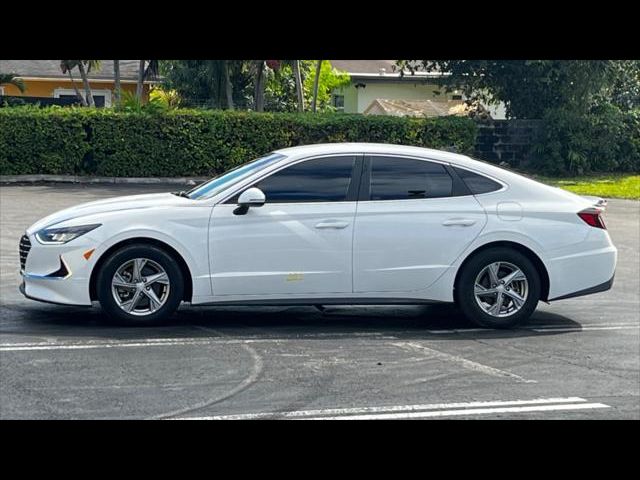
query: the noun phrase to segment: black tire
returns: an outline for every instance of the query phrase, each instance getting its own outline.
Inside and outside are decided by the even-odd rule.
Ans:
[[[167,320],[175,311],[182,301],[184,292],[184,280],[182,272],[174,258],[165,251],[156,246],[148,244],[132,244],[124,247],[114,252],[105,260],[98,273],[96,286],[97,296],[103,310],[112,322],[130,325],[151,325],[160,323]],[[170,286],[165,303],[154,312],[143,315],[136,315],[125,312],[118,304],[112,292],[112,280],[118,268],[128,261],[137,258],[142,258],[151,260],[161,266],[169,278]]]
[[[528,319],[535,310],[540,298],[541,284],[539,273],[533,264],[526,256],[514,249],[503,247],[497,247],[482,251],[476,254],[464,264],[455,289],[455,297],[456,303],[468,320],[481,327],[502,329],[515,327]],[[474,291],[476,278],[486,266],[495,262],[507,262],[518,267],[524,274],[528,283],[528,291],[526,300],[519,310],[508,316],[496,317],[484,311],[476,300]]]

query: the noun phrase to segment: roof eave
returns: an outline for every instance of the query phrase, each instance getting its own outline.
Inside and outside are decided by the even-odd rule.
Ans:
[[[18,75],[17,77],[23,80],[38,81],[57,81],[70,82],[71,80],[67,77],[56,77],[34,76],[24,76]],[[113,83],[116,81],[112,78],[91,78],[91,77],[87,79],[89,82],[102,83]],[[128,84],[136,84],[138,80],[132,79],[121,79],[120,82]],[[159,80],[145,80],[143,84],[152,84],[159,83]],[[83,80],[79,76],[73,79],[75,82]]]

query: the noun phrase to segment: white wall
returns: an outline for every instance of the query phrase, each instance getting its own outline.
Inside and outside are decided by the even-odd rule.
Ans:
[[[339,93],[344,94],[344,113],[363,113],[366,109],[374,100],[379,98],[393,100],[428,100],[443,101],[450,100],[456,92],[444,93],[444,87],[440,87],[434,84],[427,84],[420,82],[412,82],[408,81],[396,82],[387,81],[383,83],[379,82],[367,82],[367,80],[358,80],[352,79],[351,84],[340,89]],[[500,105],[487,107],[494,119],[505,119],[505,113],[504,105]],[[363,84],[367,86],[355,89],[355,84]],[[438,89],[441,93],[438,95],[434,94]]]
[[[443,93],[439,95],[433,95],[438,88],[436,85],[410,82],[405,81],[401,82],[370,83],[365,80],[352,80],[352,84],[344,88],[343,92],[345,96],[345,113],[363,113],[370,104],[376,99],[380,98],[394,100],[428,100],[445,101],[445,98],[450,98],[451,94],[447,96]],[[367,86],[355,89],[355,84],[363,84]]]

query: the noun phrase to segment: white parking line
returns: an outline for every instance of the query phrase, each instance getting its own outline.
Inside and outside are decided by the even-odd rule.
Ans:
[[[305,340],[322,339],[330,337],[339,338],[344,337],[351,338],[355,336],[359,338],[368,337],[383,340],[397,340],[399,337],[376,332],[365,332],[356,334],[348,333],[319,333],[291,338],[264,338],[230,339],[194,337],[161,338],[137,340],[90,340],[82,342],[13,342],[0,344],[0,352],[36,351],[97,349],[106,348],[120,348],[185,345],[247,344],[252,343],[276,343],[293,340]],[[582,327],[552,326],[545,326],[519,329],[541,333],[546,332],[575,332],[609,330],[617,330],[640,329],[640,324],[628,323],[626,324],[593,324]],[[431,334],[440,334],[486,332],[493,332],[497,330],[478,328],[468,329],[428,330],[424,332]],[[502,374],[499,376],[511,376],[518,377],[512,374],[506,375]]]
[[[640,329],[640,324],[636,323],[601,323],[599,324],[590,324],[583,326],[578,325],[574,326],[562,325],[551,325],[529,326],[524,326],[515,330],[516,331],[523,331],[521,330],[540,332],[555,331],[559,332],[570,331],[612,330],[635,329]],[[428,333],[435,334],[467,333],[486,332],[496,332],[496,329],[474,328],[464,328],[460,329],[427,330]]]
[[[414,342],[397,342],[391,344],[404,349],[416,351],[424,354],[428,357],[434,358],[455,363],[467,369],[478,372],[497,377],[510,378],[523,383],[538,383],[534,380],[526,379],[518,375],[473,361],[467,359],[462,357],[446,353],[424,346]]]
[[[82,342],[37,342],[15,343],[0,343],[0,352],[51,350],[72,350],[87,349],[140,347],[186,345],[218,345],[264,343],[280,343],[292,340],[303,340],[326,339],[329,335],[319,334],[305,335],[289,339],[285,338],[252,338],[238,339],[195,337],[162,338],[137,340],[90,340]],[[359,339],[366,336],[384,340],[398,340],[395,336],[384,335],[380,333],[360,334]],[[336,334],[335,338],[347,337],[352,338],[352,334]]]
[[[324,419],[331,420],[377,420],[410,419],[420,419],[437,417],[458,416],[481,415],[504,413],[522,413],[537,412],[579,410],[590,409],[609,408],[609,406],[601,403],[587,403],[583,404],[559,405],[545,405],[521,407],[487,408],[439,411],[390,414],[362,415],[334,417],[313,417],[309,419],[316,420]]]
[[[610,330],[616,330],[639,329],[640,325],[628,325],[626,326],[596,326],[574,327],[568,327],[564,328],[560,327],[548,328],[532,328],[533,331],[538,332],[576,332],[587,331]]]
[[[177,418],[177,420],[248,420],[274,418],[301,419],[356,419],[409,418],[424,418],[440,416],[473,415],[514,412],[518,413],[538,411],[571,410],[599,408],[609,408],[609,406],[601,403],[588,403],[585,399],[578,397],[569,397],[565,398],[546,398],[530,400],[498,401],[485,401],[413,405],[370,407],[336,408],[307,410],[283,412],[255,413]]]
[[[143,347],[156,346],[189,345],[206,345],[218,343],[233,343],[228,341],[215,341],[203,339],[158,339],[156,340],[151,340],[127,342],[117,341],[104,341],[80,343],[51,343],[43,342],[35,344],[0,344],[0,352],[27,351],[32,351],[69,350],[92,349],[117,348]]]

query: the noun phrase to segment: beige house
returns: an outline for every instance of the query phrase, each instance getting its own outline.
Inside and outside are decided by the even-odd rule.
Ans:
[[[417,71],[413,74],[407,71],[403,75],[394,68],[395,60],[330,60],[332,67],[350,74],[351,84],[335,90],[332,95],[333,105],[340,111],[347,113],[358,113],[392,115],[435,116],[457,114],[464,114],[464,109],[460,105],[464,103],[462,92],[455,91],[447,93],[438,83],[447,73]],[[493,118],[505,118],[503,106],[487,108]]]
[[[398,100],[376,99],[365,110],[362,114],[369,115],[411,116],[420,117],[433,117],[453,115],[466,115],[467,110],[463,101],[452,100],[447,102],[430,100]]]

